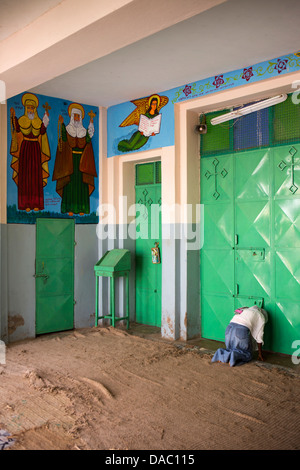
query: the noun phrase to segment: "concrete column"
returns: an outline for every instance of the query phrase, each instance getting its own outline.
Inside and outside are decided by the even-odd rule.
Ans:
[[[177,252],[178,240],[177,241],[178,233],[177,231],[178,225],[176,206],[176,168],[174,147],[167,147],[163,149],[161,162],[162,180],[162,308],[161,331],[162,337],[173,340],[177,339],[180,334],[180,323],[178,306],[179,294],[178,275],[180,268],[180,260]]]
[[[105,210],[107,204],[114,184],[113,177],[113,170],[111,170],[111,163],[107,158],[107,112],[106,108],[100,108],[99,131],[99,201],[99,222],[97,228],[98,260],[102,258],[107,251],[112,248],[111,242],[102,235],[104,235],[103,230],[112,230],[108,216]],[[98,299],[99,313],[100,316],[109,314],[109,287],[108,278],[98,278],[98,291],[99,295]],[[96,282],[96,278],[94,276],[94,282]]]
[[[176,159],[177,170],[179,181],[179,188],[178,199],[181,207],[180,220],[181,229],[180,246],[180,266],[179,270],[180,298],[179,304],[180,316],[180,339],[186,340],[198,335],[200,332],[200,273],[199,252],[200,246],[199,242],[200,224],[197,218],[197,207],[199,210],[200,198],[200,165],[199,136],[195,135],[194,128],[199,122],[198,112],[189,112],[175,105],[175,137]]]
[[[7,104],[0,104],[0,339],[8,343],[8,305],[7,292],[8,288],[7,269],[7,221],[6,217],[7,193]]]

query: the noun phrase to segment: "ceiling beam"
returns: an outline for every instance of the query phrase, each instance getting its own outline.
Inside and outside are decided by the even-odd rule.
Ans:
[[[9,37],[0,43],[0,79],[4,81],[6,85],[7,98],[32,88],[52,79],[111,53],[220,4],[228,0],[163,0],[113,0],[84,0],[66,0],[18,32]],[[74,2],[78,5],[75,9]]]

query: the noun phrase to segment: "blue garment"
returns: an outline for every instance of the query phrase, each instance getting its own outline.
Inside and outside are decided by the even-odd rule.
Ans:
[[[241,365],[248,362],[252,359],[252,340],[251,336],[250,331],[247,327],[234,323],[230,323],[226,329],[225,334],[225,348],[227,349],[220,348],[216,351],[212,359],[212,362],[216,362],[220,361],[224,363],[229,362],[231,366]]]

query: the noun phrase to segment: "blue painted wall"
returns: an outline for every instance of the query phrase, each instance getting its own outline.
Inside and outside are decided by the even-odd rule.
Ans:
[[[49,117],[50,121],[47,129],[47,133],[50,149],[51,157],[48,164],[50,175],[44,188],[44,199],[45,209],[37,213],[21,211],[17,210],[18,200],[18,188],[12,178],[13,172],[11,165],[12,157],[10,153],[11,139],[10,112],[10,108],[14,108],[17,118],[21,117],[24,113],[24,107],[22,104],[23,93],[7,100],[8,137],[7,174],[7,223],[25,223],[34,224],[37,217],[70,217],[66,214],[61,214],[61,198],[56,191],[56,181],[52,181],[53,172],[58,142],[58,121],[59,115],[63,116],[65,125],[69,124],[70,118],[68,112],[68,107],[73,102],[43,95],[35,94],[39,101],[38,111],[38,115],[42,120],[45,112],[43,106],[47,102],[51,108],[49,111]],[[99,108],[94,106],[85,105],[80,103],[84,107],[85,115],[83,121],[83,126],[87,129],[90,119],[88,114],[91,110],[95,113],[94,122],[95,133],[92,138],[92,143],[94,154],[97,174],[98,176],[95,180],[95,189],[90,198],[90,214],[82,216],[73,216],[76,223],[98,223],[98,218],[96,214],[99,202],[98,177],[99,179],[99,137],[98,133],[99,125]]]

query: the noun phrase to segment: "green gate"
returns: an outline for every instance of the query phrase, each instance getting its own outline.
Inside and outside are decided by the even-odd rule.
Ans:
[[[74,324],[74,219],[45,219],[39,218],[36,224],[36,271],[35,275],[36,279],[36,334],[47,333],[72,329]]]
[[[141,164],[136,166],[136,202],[137,206],[136,223],[136,254],[135,258],[136,262],[135,266],[136,274],[136,322],[159,327],[161,326],[161,294],[162,276],[161,263],[153,264],[151,248],[155,247],[155,242],[159,242],[160,253],[161,255],[161,215],[160,211],[161,201],[161,166],[159,161],[151,163]]]
[[[269,320],[265,332],[265,349],[290,354],[294,353],[293,342],[300,338],[300,144],[292,144],[211,156],[201,159],[201,201],[205,209],[204,242],[200,257],[202,337],[223,341],[226,327],[232,317],[235,307],[248,305],[263,305],[269,314]]]

